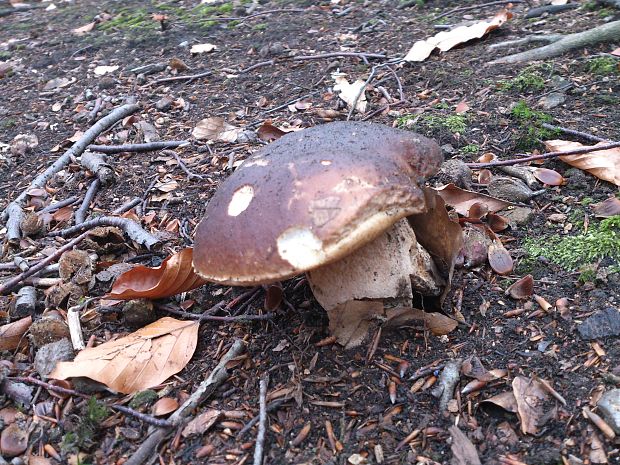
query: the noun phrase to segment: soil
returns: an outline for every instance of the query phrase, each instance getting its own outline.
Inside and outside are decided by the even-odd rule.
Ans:
[[[467,434],[484,464],[521,464],[596,463],[599,445],[610,463],[620,463],[619,448],[581,413],[584,405],[593,408],[601,392],[612,387],[604,373],[620,369],[620,350],[614,337],[587,342],[578,336],[577,325],[597,310],[620,305],[619,274],[582,283],[579,274],[543,260],[525,263],[524,240],[578,231],[547,220],[552,213],[582,212],[576,220],[597,221],[581,201],[601,202],[618,188],[553,159],[543,165],[567,176],[568,184],[550,188],[530,202],[531,222],[500,234],[516,263],[515,273],[498,277],[487,265],[456,272],[445,311],[460,313],[461,325],[450,334],[437,338],[419,326],[381,332],[375,352],[368,358],[369,345],[347,351],[335,344],[316,344],[329,337],[327,318],[301,277],[284,283],[284,302],[271,321],[250,323],[201,324],[199,344],[188,367],[157,389],[161,395],[185,399],[209,373],[236,337],[248,342],[248,355],[230,370],[231,376],[201,407],[242,413],[239,417],[222,419],[205,434],[186,438],[178,434],[158,448],[160,463],[251,463],[256,427],[237,440],[237,431],[258,413],[260,377],[270,374],[269,401],[288,399],[269,414],[264,463],[473,463],[452,455],[449,427],[456,424]],[[191,234],[212,194],[235,165],[265,143],[251,135],[265,120],[282,127],[310,127],[325,122],[323,110],[335,110],[341,120],[349,113],[332,89],[331,73],[339,68],[350,81],[367,78],[373,66],[387,59],[340,57],[295,61],[289,57],[347,51],[403,56],[415,41],[436,34],[434,16],[464,4],[457,1],[430,1],[399,10],[396,1],[338,2],[261,2],[255,12],[274,12],[237,21],[220,19],[246,15],[246,5],[231,4],[206,13],[221,20],[206,23],[195,2],[84,1],[55,3],[56,9],[36,9],[0,17],[0,59],[11,63],[14,70],[0,81],[0,208],[20,194],[36,174],[63,153],[73,135],[90,127],[87,117],[97,98],[103,101],[102,115],[134,96],[142,106],[141,119],[153,125],[160,140],[193,140],[177,152],[191,171],[205,178],[188,178],[171,156],[160,152],[115,154],[108,158],[118,175],[118,183],[99,192],[91,213],[108,213],[135,197],[145,198],[142,224],[153,232],[167,230],[168,242],[160,252],[147,252],[128,243],[98,258],[102,261],[133,261],[152,267],[181,246],[191,245]],[[487,151],[501,159],[542,147],[521,145],[532,122],[521,123],[511,116],[511,108],[521,100],[538,111],[538,101],[561,81],[570,83],[564,103],[545,112],[553,118],[553,124],[620,141],[619,74],[594,74],[588,64],[618,47],[618,43],[577,50],[539,64],[485,66],[504,51],[487,51],[488,45],[534,33],[560,33],[583,30],[619,15],[611,9],[574,9],[541,18],[524,19],[525,3],[516,3],[512,20],[489,35],[423,61],[378,69],[366,115],[353,114],[353,119],[410,127],[440,142],[447,156],[472,162]],[[111,412],[79,449],[87,455],[82,463],[123,463],[146,438],[148,425],[132,415]],[[518,414],[487,408],[480,401],[509,390],[517,376],[547,380],[566,401],[564,405],[550,397],[544,403],[545,418],[536,434],[524,434]],[[65,435],[76,430],[89,405],[84,401],[57,400],[44,389],[36,401],[51,400],[58,404],[52,421],[39,416],[30,436],[29,452],[38,456],[50,444],[64,461],[76,455]],[[446,360],[476,356],[487,369],[507,369],[508,374],[467,395],[459,392],[471,379],[461,375],[452,411],[441,413],[431,387]],[[185,296],[196,312],[240,295],[246,312],[255,314],[263,309],[264,289],[247,296],[244,289],[207,285]],[[206,143],[191,139],[191,131],[201,119],[218,116],[247,131],[248,141]],[[506,287],[530,271],[534,275],[534,292],[553,305],[560,298],[569,298],[570,314],[561,316],[555,308],[543,313],[534,299],[519,302],[503,295]],[[55,200],[83,194],[91,181],[75,162],[49,190]],[[154,82],[175,74],[170,68],[140,77],[133,68],[180,59],[188,68],[175,75],[211,73],[194,81]],[[102,340],[132,331],[123,320],[104,313],[85,332]],[[115,127],[99,141],[103,143],[142,142],[153,136],[129,122]],[[458,134],[425,118],[451,116],[461,100],[469,104],[465,130]],[[7,148],[16,135],[37,135],[39,145],[29,153],[14,156]],[[493,15],[495,6],[445,16],[439,23],[456,24]],[[34,348],[4,354],[22,376],[30,372]],[[501,86],[526,70],[543,78],[541,88]],[[412,392],[415,381],[408,379],[419,370],[434,367],[420,391]],[[111,19],[80,35],[72,31],[97,17]],[[202,43],[216,44],[214,52],[190,55],[189,46]],[[126,402],[125,397],[106,392],[95,395],[107,404]],[[48,238],[22,241],[22,249],[55,244]],[[60,77],[71,80],[67,86],[46,91],[45,84]],[[162,180],[175,185],[167,195],[152,186]],[[119,66],[114,72],[98,77],[95,66]],[[163,111],[155,105],[167,95],[175,102]],[[164,26],[149,16],[153,13],[167,14]],[[329,421],[338,443],[330,443],[326,427]],[[396,446],[416,429],[420,431],[408,444]],[[305,425],[311,425],[306,437],[293,442]],[[504,314],[517,308],[525,311],[511,319]],[[291,109],[288,104],[299,100],[307,104]],[[16,405],[5,396],[4,408]],[[383,86],[390,100],[377,88]]]

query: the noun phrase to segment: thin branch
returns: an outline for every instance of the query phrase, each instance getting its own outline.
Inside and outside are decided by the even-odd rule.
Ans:
[[[243,438],[260,419],[260,415],[257,415],[249,421],[246,424],[237,434],[236,439],[237,441],[241,441]],[[279,409],[283,404],[287,403],[290,399],[286,398],[282,398],[272,401],[267,407],[267,413],[270,413]]]
[[[79,208],[76,210],[75,217],[75,221],[76,225],[83,224],[86,218],[87,213],[94,198],[99,190],[101,183],[100,179],[96,178],[90,185],[86,193],[83,201]]]
[[[620,142],[615,142],[609,144],[597,146],[589,146],[565,151],[551,152],[539,155],[527,156],[520,158],[484,163],[467,163],[466,165],[471,168],[484,168],[500,166],[506,166],[529,162],[532,161],[553,158],[568,155],[574,155],[606,150],[620,147]]]
[[[113,226],[121,229],[133,240],[149,249],[155,245],[161,243],[158,239],[146,231],[137,223],[127,218],[108,216],[101,216],[69,228],[47,234],[51,237],[66,237],[82,231],[92,229],[99,226]]]
[[[161,154],[166,155],[173,156],[177,162],[180,168],[184,171],[187,176],[188,180],[195,179],[200,180],[204,178],[204,176],[195,173],[189,170],[186,165],[181,159],[179,155],[173,150],[163,150]]]
[[[226,316],[219,316],[204,314],[196,314],[179,310],[167,305],[160,305],[158,307],[176,315],[195,320],[204,321],[234,322],[253,321],[261,321],[273,319],[275,315],[274,313],[266,313],[262,315],[248,315]]]
[[[103,101],[100,97],[96,99],[96,100],[93,108],[89,114],[88,118],[88,122],[91,124],[95,121],[97,116],[101,109]]]
[[[112,154],[126,152],[144,152],[175,148],[191,143],[186,140],[176,140],[174,141],[158,141],[146,143],[127,144],[119,145],[90,145],[87,149],[94,151],[107,154]]]
[[[110,408],[129,415],[134,417],[144,422],[157,427],[162,428],[169,428],[173,426],[173,424],[171,421],[164,419],[159,419],[152,416],[137,411],[128,407],[112,404],[107,406]]]
[[[195,80],[212,75],[213,74],[212,70],[203,72],[191,75],[175,76],[158,79],[150,83],[152,85],[157,85],[170,82],[187,81],[189,83]]]
[[[21,209],[27,196],[27,192],[35,188],[44,188],[48,180],[70,163],[72,157],[78,157],[83,153],[87,146],[93,142],[101,133],[109,129],[125,117],[139,110],[140,106],[136,104],[127,104],[113,110],[110,114],[101,119],[85,132],[80,139],[76,142],[60,157],[42,173],[35,178],[30,184],[16,199],[12,201],[2,213],[1,219],[6,221],[9,216],[10,207],[13,206]]]
[[[113,211],[112,214],[116,215],[120,215],[130,210],[142,202],[141,198],[135,197],[137,198],[132,199]]]
[[[63,207],[74,204],[79,201],[80,197],[78,196],[73,196],[65,199],[61,201],[49,205],[45,207],[37,213],[41,214],[42,213],[51,213],[56,211]]]
[[[500,5],[512,3],[523,3],[524,0],[510,0],[508,1],[494,1],[481,4],[461,7],[458,7],[443,13],[439,15],[434,18],[435,21],[439,19],[453,14],[459,12],[467,11],[491,6],[495,6]]]
[[[10,291],[27,278],[36,274],[49,264],[57,259],[66,251],[71,249],[85,238],[89,234],[89,230],[79,236],[73,239],[60,248],[54,253],[50,255],[19,275],[7,281],[0,286],[0,294],[4,294]]]
[[[558,126],[552,125],[548,123],[542,123],[542,127],[550,130],[562,132],[562,133],[578,137],[593,142],[605,142],[610,140],[608,139],[602,138],[592,134],[588,133]]]
[[[266,436],[267,418],[267,408],[266,404],[267,390],[269,382],[269,375],[266,373],[260,381],[259,408],[259,424],[254,453],[254,465],[262,465],[264,446]]]
[[[202,382],[198,388],[186,401],[183,405],[172,414],[168,420],[173,426],[182,426],[186,421],[186,417],[215,391],[216,388],[225,382],[228,377],[228,371],[226,364],[242,353],[246,345],[242,340],[236,340],[228,351],[213,370],[207,379]],[[124,465],[139,465],[149,460],[159,444],[169,433],[168,429],[158,428],[150,434],[133,455],[126,461]]]
[[[359,52],[328,52],[330,53],[316,54],[317,55],[298,56],[291,58],[295,61],[318,60],[328,58],[348,57],[363,58],[369,58],[384,59],[388,57],[384,54],[373,53]]]

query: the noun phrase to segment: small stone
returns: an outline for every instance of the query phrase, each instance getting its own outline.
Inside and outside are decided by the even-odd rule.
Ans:
[[[3,457],[15,457],[25,452],[28,444],[28,434],[27,430],[16,423],[13,423],[5,428],[0,435],[0,447]]]
[[[55,342],[64,338],[70,338],[69,328],[67,324],[57,312],[51,311],[43,315],[44,316],[39,320],[33,322],[30,328],[30,338],[34,346],[38,348],[50,343]]]
[[[34,366],[36,371],[44,378],[53,370],[59,361],[71,361],[74,357],[74,351],[71,343],[68,339],[64,338],[58,341],[41,346],[35,355]]]
[[[612,390],[605,392],[597,403],[598,408],[609,425],[617,434],[620,434],[620,389],[612,389]]]
[[[171,107],[173,102],[173,98],[170,96],[165,96],[160,99],[160,100],[156,102],[156,109],[160,111],[168,111]]]
[[[113,88],[117,85],[115,79],[108,77],[104,77],[99,81],[98,86],[100,90],[109,89]]]
[[[136,299],[127,301],[123,306],[122,310],[123,312],[124,321],[128,326],[135,327],[141,327],[149,324],[153,322],[157,319],[154,309],[152,301],[148,299]]]
[[[533,214],[533,209],[526,207],[516,207],[509,210],[502,211],[502,215],[507,219],[509,223],[513,228],[520,225],[524,225],[529,223],[531,219]]]
[[[563,223],[567,220],[567,215],[565,214],[559,213],[555,213],[550,215],[549,214],[548,220],[554,223]]]
[[[545,192],[546,190],[532,191],[522,180],[510,177],[493,177],[487,187],[489,194],[494,197],[513,202],[525,202],[538,195]]]
[[[541,98],[538,102],[539,106],[545,110],[549,110],[554,108],[562,104],[566,101],[566,94],[559,92],[553,92]]]
[[[620,311],[612,306],[604,310],[598,311],[585,320],[582,324],[578,326],[578,331],[583,339],[589,340],[612,336],[616,336],[620,335]]]
[[[461,188],[466,189],[471,189],[472,181],[472,171],[462,160],[456,159],[449,159],[442,164],[440,169],[436,176],[436,185],[439,184],[444,185],[450,183],[452,183]]]

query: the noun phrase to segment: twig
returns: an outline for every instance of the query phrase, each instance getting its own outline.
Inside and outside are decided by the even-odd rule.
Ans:
[[[107,154],[112,154],[126,152],[144,152],[175,148],[191,143],[186,140],[175,140],[173,141],[158,141],[146,143],[127,144],[119,145],[90,145],[87,149],[94,151]]]
[[[318,54],[314,55],[298,56],[291,58],[295,61],[318,60],[328,58],[349,57],[364,58],[368,59],[369,58],[383,59],[388,57],[384,54],[373,53],[359,52],[330,52],[328,53]]]
[[[219,316],[204,314],[196,314],[175,309],[175,308],[165,305],[160,305],[158,307],[176,315],[185,317],[191,319],[202,321],[238,322],[247,321],[260,321],[272,319],[275,316],[274,313],[268,313],[261,315],[248,315],[226,316]]]
[[[99,96],[96,100],[93,108],[89,114],[88,118],[88,122],[92,124],[95,120],[99,112],[100,112],[103,100]]]
[[[347,115],[346,121],[350,120],[351,117],[356,108],[359,99],[376,74],[378,69],[384,67],[388,67],[393,64],[397,64],[403,61],[402,57],[394,60],[381,64],[376,65],[372,67],[371,72],[369,76],[365,82],[363,86],[361,86],[359,91],[356,96]]]
[[[262,465],[264,446],[266,435],[267,411],[266,402],[267,390],[269,382],[269,375],[267,374],[263,376],[260,382],[259,407],[259,424],[256,442],[255,441],[254,460],[254,465]]]
[[[265,114],[280,110],[281,109],[286,108],[290,105],[298,102],[299,101],[312,96],[318,92],[313,92],[294,99],[283,104],[279,105],[264,112]]]
[[[268,10],[261,12],[256,13],[243,17],[217,17],[203,18],[202,22],[210,21],[219,22],[229,22],[236,21],[243,22],[249,19],[264,15],[276,13],[302,13],[307,11],[304,9],[274,9],[272,10]]]
[[[182,81],[189,81],[188,84],[194,80],[198,79],[212,75],[212,71],[205,71],[205,72],[189,75],[177,76],[169,77],[158,79],[150,83],[152,85],[158,85],[164,83]]]
[[[62,230],[49,233],[48,236],[53,237],[66,237],[79,232],[101,226],[113,226],[121,229],[133,240],[149,249],[155,245],[161,243],[158,239],[146,231],[137,223],[127,218],[108,216],[101,216],[69,228]]]
[[[63,200],[47,206],[42,209],[36,213],[49,213],[54,212],[65,206],[71,205],[79,201],[80,197],[78,196],[72,196]]]
[[[246,423],[246,425],[237,433],[236,440],[241,441],[242,439],[260,419],[259,414]],[[290,399],[277,399],[270,403],[267,407],[267,413],[270,413],[278,409]]]
[[[265,66],[270,66],[275,64],[275,60],[267,60],[269,61],[260,62],[243,69],[237,71],[238,74],[245,74],[258,68]]]
[[[71,162],[72,157],[78,157],[83,153],[87,146],[93,142],[100,134],[113,126],[119,121],[131,114],[139,110],[140,106],[136,104],[127,104],[113,110],[110,114],[101,119],[85,132],[80,139],[76,142],[60,157],[42,173],[35,178],[30,184],[16,199],[12,201],[2,213],[1,219],[6,221],[9,216],[16,214],[15,207],[21,210],[28,191],[35,188],[43,188],[49,179]]]
[[[135,198],[127,202],[120,207],[114,210],[113,210],[112,214],[119,215],[120,215],[130,210],[142,202],[142,198]]]
[[[541,16],[546,13],[553,14],[568,10],[577,8],[581,6],[580,4],[576,3],[565,3],[567,4],[549,5],[544,5],[540,7],[530,8],[526,13],[525,18],[528,19],[537,17]]]
[[[6,238],[9,244],[13,245],[17,245],[19,243],[21,236],[21,224],[25,216],[23,211],[20,205],[15,203],[10,203],[7,207],[4,212],[8,215],[6,226],[7,230],[6,234]]]
[[[421,369],[416,371],[409,379],[409,381],[415,381],[419,379],[435,372],[441,370],[445,367],[445,363],[441,363],[431,367]]]
[[[174,426],[181,426],[185,423],[186,419],[194,409],[210,396],[218,386],[224,383],[228,377],[228,370],[225,365],[233,359],[241,354],[245,347],[245,343],[241,340],[236,340],[211,373],[207,379],[202,382],[198,388],[187,400],[183,405],[172,414],[168,420]],[[156,449],[158,445],[168,434],[169,430],[159,428],[151,433],[133,455],[126,461],[124,465],[140,465],[149,459]]]
[[[434,18],[435,21],[446,16],[459,12],[467,11],[475,9],[479,9],[485,7],[500,5],[511,3],[515,4],[516,3],[523,3],[524,0],[511,0],[507,1],[494,1],[477,5],[466,6],[462,7],[455,8],[439,15]]]
[[[602,142],[609,141],[609,139],[605,139],[592,134],[579,131],[549,124],[550,123],[542,123],[542,127],[548,129],[561,132],[565,134],[572,135],[593,142]]]
[[[0,285],[0,295],[9,292],[21,282],[27,278],[34,275],[52,262],[59,258],[65,251],[69,250],[83,240],[89,233],[89,230],[79,236],[73,239],[53,253],[30,268],[26,271]]]
[[[181,159],[179,155],[173,150],[163,150],[161,154],[166,155],[173,156],[177,162],[180,168],[184,171],[187,176],[188,180],[192,180],[192,178],[199,180],[203,179],[204,176],[194,173],[188,169],[185,163]]]
[[[147,414],[142,413],[130,408],[125,406],[112,404],[113,405],[108,405],[110,408],[118,411],[132,416],[144,422],[157,427],[162,428],[169,428],[173,426],[173,424],[171,421],[164,419],[159,419]]]
[[[33,377],[32,376],[24,377],[19,377],[8,377],[8,379],[15,381],[40,386],[48,390],[62,394],[79,397],[86,398],[91,398],[92,396],[74,390],[51,384]]]
[[[79,208],[76,210],[75,217],[75,221],[76,225],[84,223],[88,211],[91,203],[96,195],[101,185],[101,182],[99,178],[96,178],[90,185],[86,193],[83,201]]]
[[[530,156],[524,156],[523,158],[513,159],[483,163],[467,163],[466,165],[471,168],[485,168],[499,166],[508,166],[538,160],[553,158],[566,155],[574,155],[611,149],[613,148],[620,147],[620,142],[616,142],[605,145],[583,147],[566,151],[550,152],[545,154]]]

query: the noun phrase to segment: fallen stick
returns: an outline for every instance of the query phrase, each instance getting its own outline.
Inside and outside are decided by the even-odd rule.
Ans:
[[[269,382],[269,376],[267,373],[260,381],[259,408],[259,424],[256,442],[255,441],[254,460],[254,465],[262,465],[265,439],[266,438],[267,410],[266,402],[267,390]]]
[[[68,165],[73,157],[78,157],[83,153],[87,146],[93,142],[100,134],[108,129],[127,116],[139,110],[141,106],[134,104],[127,104],[113,110],[110,114],[101,119],[85,132],[80,139],[76,142],[60,157],[42,173],[35,178],[26,189],[5,208],[0,217],[1,220],[7,222],[7,228],[12,216],[18,215],[22,210],[28,191],[35,188],[44,188],[48,180],[67,165]]]
[[[161,241],[149,233],[135,222],[127,218],[108,216],[100,216],[69,228],[62,230],[49,233],[48,236],[53,237],[66,237],[82,231],[92,229],[99,226],[113,226],[121,229],[133,240],[149,249]]]
[[[57,259],[66,251],[71,249],[85,238],[90,233],[87,231],[70,241],[55,252],[28,269],[28,270],[0,285],[0,294],[4,294],[10,291],[27,278],[33,276],[44,268],[50,263]]]
[[[90,185],[86,192],[84,199],[82,203],[78,209],[75,214],[75,220],[76,226],[85,222],[87,213],[90,207],[90,205],[97,193],[100,187],[101,183],[100,179],[96,178]]]
[[[153,85],[157,85],[170,82],[187,81],[190,83],[191,81],[212,75],[214,73],[211,71],[207,71],[191,75],[175,76],[157,79],[149,84]]]
[[[466,163],[467,167],[476,169],[500,166],[508,166],[538,160],[553,158],[565,155],[573,155],[611,149],[613,148],[620,147],[620,142],[616,142],[605,145],[584,147],[565,151],[551,152],[545,154],[529,156],[525,156],[520,158],[484,163]]]
[[[43,213],[51,213],[56,211],[63,207],[74,204],[79,201],[79,196],[73,196],[60,201],[53,204],[48,205],[38,212],[38,214]]]
[[[184,145],[189,144],[189,141],[185,140],[176,140],[174,141],[158,141],[146,143],[127,144],[119,145],[89,145],[87,149],[94,151],[107,154],[112,154],[126,152],[142,152],[155,151],[165,149],[175,148]]]
[[[557,41],[545,46],[510,55],[488,62],[487,65],[500,64],[511,64],[544,59],[558,56],[568,51],[573,49],[601,43],[615,41],[620,35],[620,20],[610,22],[582,32],[565,35]]]
[[[598,136],[588,133],[558,126],[553,125],[548,123],[542,123],[541,127],[554,131],[558,131],[570,135],[578,137],[593,142],[602,142],[609,141],[609,139],[602,138]]]
[[[247,344],[241,340],[237,339],[226,354],[225,354],[206,380],[203,381],[198,388],[167,420],[174,426],[179,427],[185,424],[191,412],[209,397],[215,390],[219,386],[225,382],[228,377],[228,370],[225,365],[233,359],[241,354]],[[140,465],[146,462],[156,450],[160,442],[165,439],[171,430],[159,428],[155,430],[147,437],[139,448],[123,465]]]

